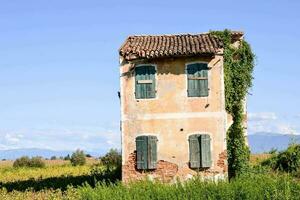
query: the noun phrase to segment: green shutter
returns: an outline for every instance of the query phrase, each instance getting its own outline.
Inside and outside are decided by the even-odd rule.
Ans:
[[[155,136],[149,136],[148,139],[148,169],[156,169],[157,163],[157,137]]]
[[[203,65],[199,66],[199,77],[204,78],[205,78],[207,79],[199,80],[200,95],[201,97],[208,96],[208,72],[207,65],[205,64],[201,64]]]
[[[188,87],[188,96],[191,97],[203,97],[208,96],[208,71],[207,64],[205,63],[196,63],[194,64],[189,64],[187,67]]]
[[[135,94],[137,99],[138,99],[142,98],[143,94],[143,87],[142,87],[143,85],[138,83],[139,80],[143,80],[144,69],[141,67],[137,68],[135,68]]]
[[[139,136],[136,138],[137,164],[137,169],[144,169],[142,170],[151,169],[156,169],[157,165],[157,137],[155,136]]]
[[[201,154],[201,166],[202,168],[206,168],[211,167],[211,140],[209,135],[208,134],[204,134],[200,136],[200,140]]]
[[[137,99],[155,98],[155,72],[156,74],[155,67],[153,66],[141,66],[135,68],[135,94]],[[153,82],[146,83],[138,82],[144,80],[148,80]]]
[[[138,136],[136,139],[136,159],[137,169],[147,169],[148,153],[147,140],[148,140],[147,136]]]
[[[193,168],[200,168],[200,151],[199,134],[194,134],[196,135],[190,135],[189,138],[189,157],[190,167]]]

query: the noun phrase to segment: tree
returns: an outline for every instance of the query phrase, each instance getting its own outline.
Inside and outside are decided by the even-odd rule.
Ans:
[[[55,156],[51,156],[50,160],[56,160],[58,158]]]
[[[77,150],[74,152],[73,153],[71,156],[70,160],[72,165],[74,166],[83,165],[86,163],[86,158],[85,154],[83,150],[77,149],[79,150]]]
[[[120,166],[122,161],[121,153],[116,149],[110,149],[108,153],[106,153],[106,155],[102,157],[100,157],[101,163],[108,166]]]

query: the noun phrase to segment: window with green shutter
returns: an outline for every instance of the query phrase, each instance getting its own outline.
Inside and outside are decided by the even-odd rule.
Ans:
[[[208,67],[206,63],[195,63],[191,64],[188,64],[187,67],[187,81],[188,86],[187,90],[188,94],[188,97],[204,97],[208,96],[209,89],[208,88]]]
[[[142,99],[155,98],[156,94],[155,87],[155,77],[156,71],[154,66],[150,65],[142,65],[144,66],[139,66],[135,68],[135,95],[136,99]]]
[[[211,159],[211,139],[209,135],[207,134],[195,134],[189,136],[189,151],[190,155],[189,156],[190,168],[207,168],[211,167],[212,162]]]
[[[137,137],[136,138],[136,161],[137,169],[145,170],[148,169],[156,169],[157,163],[157,141],[158,141],[156,136],[139,136]]]

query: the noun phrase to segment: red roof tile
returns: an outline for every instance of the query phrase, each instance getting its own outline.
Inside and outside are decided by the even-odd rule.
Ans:
[[[210,54],[212,55],[218,53],[223,46],[222,41],[215,36],[206,32],[205,34],[199,34],[193,35],[189,34],[175,35],[161,35],[153,36],[149,35],[143,36],[129,36],[125,42],[121,47],[119,51],[120,55],[124,57],[126,60],[158,58],[161,57],[187,56]]]

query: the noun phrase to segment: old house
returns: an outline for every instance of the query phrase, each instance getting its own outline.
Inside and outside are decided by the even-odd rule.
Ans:
[[[209,33],[201,34],[161,35],[129,36],[119,50],[120,58],[120,87],[121,109],[122,155],[122,177],[123,181],[142,179],[146,177],[166,181],[171,181],[177,179],[185,180],[199,173],[204,176],[223,178],[227,171],[226,158],[226,132],[231,122],[231,118],[225,111],[224,77],[223,60],[223,45],[221,40]],[[232,32],[232,44],[238,43],[243,37],[243,32]]]

